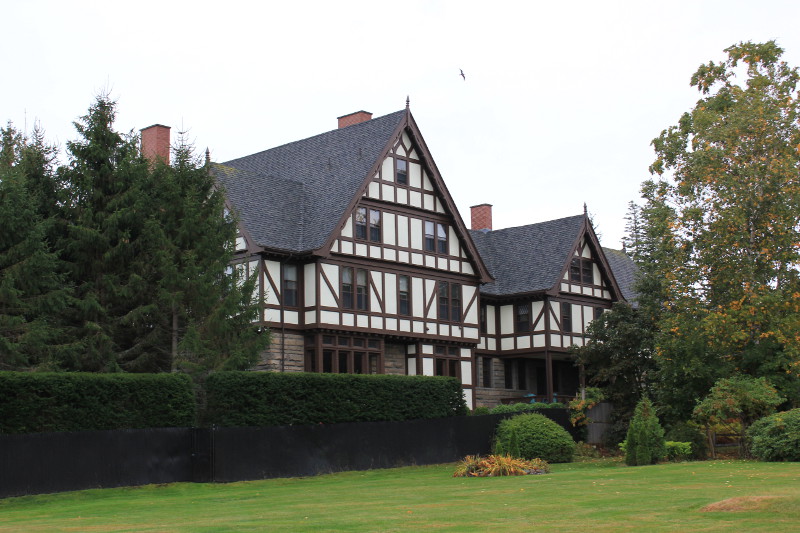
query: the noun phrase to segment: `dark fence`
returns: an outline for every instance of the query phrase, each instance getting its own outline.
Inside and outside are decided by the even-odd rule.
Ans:
[[[453,462],[469,454],[488,454],[498,421],[511,415],[505,414],[394,422],[378,422],[256,428],[168,428],[12,435],[0,435],[0,497],[5,497],[94,488],[178,482],[219,482],[313,475],[340,471]],[[554,412],[546,415],[565,425]]]

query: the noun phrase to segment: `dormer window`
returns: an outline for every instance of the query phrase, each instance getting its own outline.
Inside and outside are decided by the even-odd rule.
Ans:
[[[395,161],[395,180],[397,184],[404,185],[408,185],[408,162],[402,159],[396,158]]]

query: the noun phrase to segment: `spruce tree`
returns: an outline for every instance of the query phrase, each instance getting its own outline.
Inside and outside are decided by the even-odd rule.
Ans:
[[[625,462],[630,466],[654,464],[660,459],[664,457],[666,450],[665,446],[664,431],[660,424],[653,405],[649,398],[644,397],[637,405],[627,433]]]
[[[52,174],[52,150],[37,141],[30,145],[10,124],[0,135],[0,251],[0,370],[21,370],[50,365],[64,342],[58,316],[69,303],[70,291],[64,285],[56,255],[50,250],[47,240],[47,222],[38,214],[37,201],[31,193],[32,173],[41,177]]]

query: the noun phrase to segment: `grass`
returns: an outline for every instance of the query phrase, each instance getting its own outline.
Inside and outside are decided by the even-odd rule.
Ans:
[[[0,500],[0,531],[411,531],[423,529],[442,531],[576,531],[596,533],[616,531],[800,531],[800,463],[764,463],[741,461],[714,461],[626,467],[614,458],[553,466],[553,474],[498,478],[451,478],[455,465],[443,465],[341,473],[310,478],[281,479],[225,484],[176,484],[22,497]]]

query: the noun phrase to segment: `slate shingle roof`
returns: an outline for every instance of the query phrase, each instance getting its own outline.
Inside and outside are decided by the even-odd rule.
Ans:
[[[553,287],[560,279],[563,268],[584,223],[584,214],[530,225],[485,232],[478,230],[470,230],[470,234],[479,252],[495,281],[481,287],[481,293],[496,296],[519,294],[547,290]]]
[[[320,248],[332,232],[398,126],[405,117],[407,111],[403,110],[355,125],[325,133],[220,164],[213,164],[212,170],[225,191],[243,226],[257,245],[289,252],[306,252]]]
[[[603,251],[624,298],[630,303],[635,306],[636,294],[634,287],[637,269],[636,265],[630,257],[623,251],[603,247]]]

